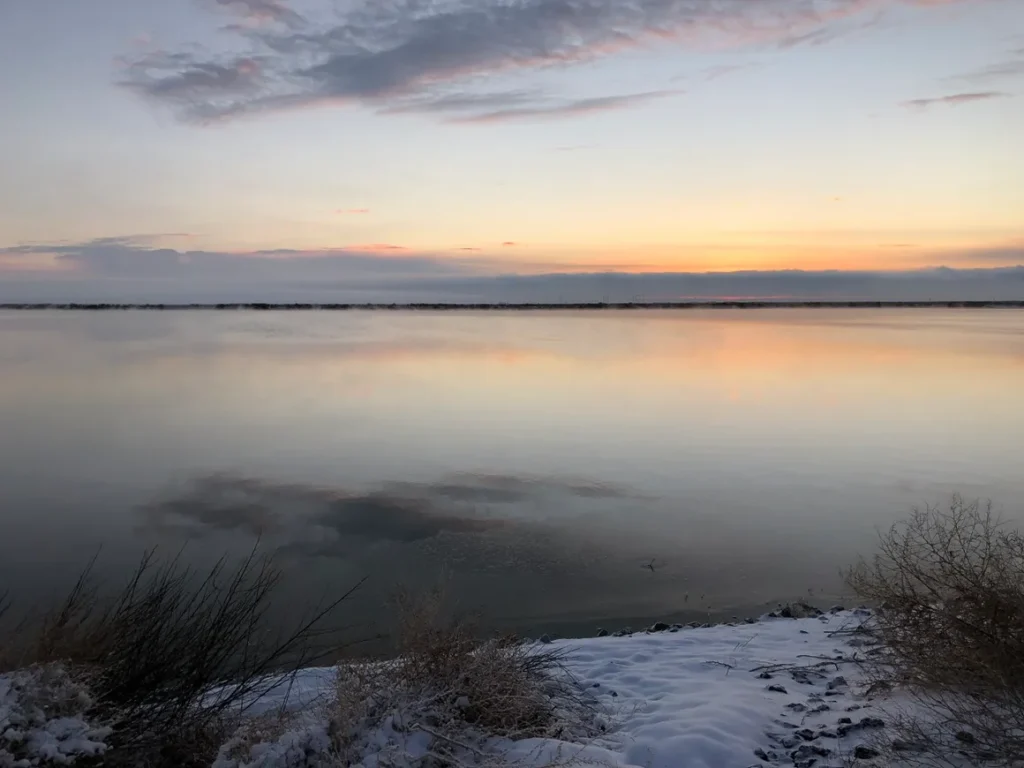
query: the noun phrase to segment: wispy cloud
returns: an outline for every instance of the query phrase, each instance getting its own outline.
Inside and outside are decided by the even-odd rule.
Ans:
[[[469,122],[565,116],[641,103],[640,94],[569,100],[559,106],[524,102],[531,97],[511,92],[477,94],[479,82],[506,73],[570,66],[669,41],[701,48],[757,44],[794,45],[828,40],[866,12],[896,5],[931,6],[965,0],[834,0],[824,4],[801,0],[415,0],[355,0],[340,7],[329,23],[305,18],[279,0],[216,0],[218,4],[250,20],[269,22],[233,28],[246,54],[202,54],[189,50],[140,56],[129,63],[122,85],[173,108],[182,119],[199,122],[321,104],[360,104],[380,111],[456,112]]]
[[[338,215],[367,215],[371,213],[370,209],[366,208],[354,208],[350,209],[338,209],[334,212]]]
[[[982,92],[969,92],[952,94],[938,97],[914,99],[902,102],[902,106],[913,109],[925,109],[934,105],[958,106],[964,104],[1008,97],[1012,94],[999,91],[984,91]]]
[[[581,115],[627,108],[651,101],[683,93],[677,89],[656,91],[563,101],[559,103],[540,103],[534,106],[513,107],[467,115],[455,118],[456,122],[471,123],[484,123],[543,118],[562,118],[575,115]]]
[[[502,247],[514,247],[518,244],[514,241],[506,241],[502,243]]]

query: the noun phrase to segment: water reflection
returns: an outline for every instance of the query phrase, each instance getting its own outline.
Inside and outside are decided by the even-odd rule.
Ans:
[[[993,498],[1010,517],[1020,514],[1024,488],[1018,438],[1024,428],[1024,314],[1012,311],[764,311],[760,312],[463,314],[399,313],[0,313],[0,577],[41,584],[102,543],[109,557],[130,561],[145,544],[187,541],[197,554],[247,546],[257,534],[286,554],[308,575],[339,581],[370,572],[385,593],[397,581],[422,582],[443,567],[451,568],[464,599],[503,620],[529,622],[561,616],[632,616],[695,609],[729,610],[816,590],[837,590],[837,568],[871,545],[875,530],[914,505],[954,492]],[[654,556],[665,564],[655,575],[639,566]]]

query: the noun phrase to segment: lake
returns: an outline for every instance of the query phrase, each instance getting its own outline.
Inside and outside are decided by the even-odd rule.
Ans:
[[[477,615],[485,625],[531,632],[586,632],[659,618],[719,619],[759,612],[781,600],[808,597],[825,603],[842,597],[840,569],[871,550],[877,532],[917,505],[945,502],[952,492],[990,499],[1011,520],[1024,518],[1024,311],[994,309],[767,309],[606,312],[266,312],[246,311],[0,312],[0,577],[13,594],[35,603],[53,599],[98,550],[101,574],[117,580],[147,546],[201,564],[255,545],[277,553],[285,569],[289,605],[368,579],[352,609],[354,622],[370,627],[389,612],[388,599],[400,585],[416,590],[443,582],[456,609]]]

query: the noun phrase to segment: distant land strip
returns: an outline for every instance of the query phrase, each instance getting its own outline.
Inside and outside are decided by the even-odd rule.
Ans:
[[[808,309],[873,308],[1024,308],[1024,300],[980,301],[709,301],[534,303],[268,303],[260,302],[212,303],[0,303],[0,310],[110,311],[117,310],[175,311],[190,310],[323,311],[532,311],[557,310],[628,310],[767,309],[804,308]]]

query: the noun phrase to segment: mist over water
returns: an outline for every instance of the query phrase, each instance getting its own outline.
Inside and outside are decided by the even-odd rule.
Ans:
[[[1024,465],[1018,442],[1024,431],[1024,313],[1014,310],[922,310],[918,309],[588,313],[300,313],[248,312],[0,313],[0,575],[13,591],[39,601],[61,591],[101,544],[102,572],[117,578],[150,545],[200,563],[254,545],[278,552],[288,571],[287,596],[296,601],[369,577],[357,605],[360,620],[370,624],[387,612],[386,599],[399,583],[422,588],[444,578],[461,610],[478,613],[485,623],[527,630],[589,628],[648,617],[726,617],[805,595],[832,600],[841,590],[837,571],[873,544],[874,533],[917,504],[942,502],[952,491],[989,498],[1012,519],[1024,512]]]

